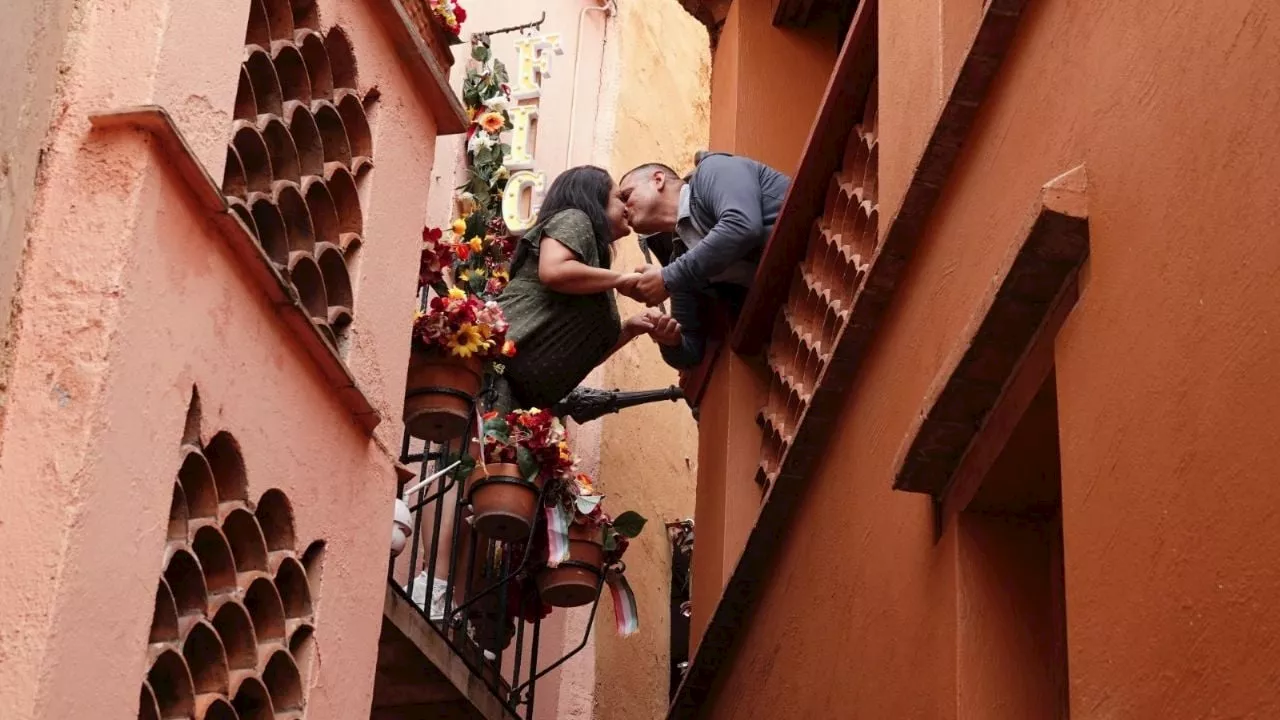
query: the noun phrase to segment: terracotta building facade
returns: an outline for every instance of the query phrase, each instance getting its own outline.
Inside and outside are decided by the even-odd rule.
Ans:
[[[743,314],[727,322],[719,352],[684,384],[701,409],[696,544],[693,556],[693,658],[669,716],[746,719],[786,717],[1003,719],[1272,717],[1280,707],[1276,631],[1269,600],[1278,591],[1274,424],[1280,410],[1274,363],[1280,308],[1275,299],[1279,147],[1270,122],[1280,107],[1280,17],[1259,2],[1129,4],[1007,0],[813,3],[737,0],[684,3],[713,36],[711,147],[758,157],[794,177]]]
[[[467,120],[441,66],[399,2],[249,0],[219,3],[20,2],[3,29],[7,97],[4,112],[4,400],[0,422],[1,564],[0,708],[11,718],[367,717],[370,713],[388,554],[388,537],[417,255],[436,137],[464,131]]]
[[[513,718],[505,687],[491,677],[512,659],[463,657],[394,586],[394,501],[408,480],[401,419],[422,226],[448,224],[469,120],[459,97],[469,34],[540,20],[539,26],[493,36],[493,52],[515,72],[534,45],[536,89],[515,99],[537,126],[529,131],[512,211],[531,216],[544,188],[566,167],[590,162],[615,172],[654,158],[684,167],[707,142],[710,59],[706,29],[672,0],[643,5],[576,0],[539,3],[474,2],[460,42],[451,46],[421,0],[247,0],[207,4],[20,1],[0,30],[0,80],[10,100],[0,112],[0,495],[0,709],[4,718],[171,718]],[[641,620],[639,634],[614,638],[612,606],[555,613],[545,625],[539,670],[572,651],[572,659],[540,679],[520,718],[649,718],[663,713],[670,696],[672,550],[663,523],[693,516],[697,430],[687,406],[666,401],[572,428],[575,448],[614,505],[636,509],[651,521],[627,557]],[[617,354],[588,381],[597,387],[633,390],[670,387],[678,381],[646,339]],[[633,237],[618,245],[618,267],[643,262]],[[673,73],[639,73],[666,60],[678,62]],[[637,429],[660,429],[638,445]]]

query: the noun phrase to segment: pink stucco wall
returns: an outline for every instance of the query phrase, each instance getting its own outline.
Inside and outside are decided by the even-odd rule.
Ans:
[[[346,720],[368,714],[384,590],[393,487],[392,448],[396,448],[419,234],[434,151],[435,126],[375,15],[379,3],[320,2],[323,24],[342,23],[357,50],[361,91],[377,86],[382,94],[372,115],[376,167],[363,189],[365,242],[355,279],[356,314],[347,361],[360,386],[385,419],[373,438],[357,427],[167,161],[154,138],[134,130],[91,131],[88,115],[131,105],[160,104],[169,109],[210,174],[220,178],[249,5],[241,2],[212,5],[80,2],[67,40],[45,168],[34,195],[10,351],[12,370],[0,417],[0,493],[5,499],[0,535],[0,583],[7,601],[0,605],[0,703],[6,718],[135,718],[152,604],[186,407],[194,384],[202,395],[206,436],[228,429],[242,445],[252,498],[275,486],[293,501],[300,544],[322,537],[329,547],[317,609],[317,639],[322,660],[310,691],[308,717]]]

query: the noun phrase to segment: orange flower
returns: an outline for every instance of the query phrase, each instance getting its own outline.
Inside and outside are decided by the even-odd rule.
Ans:
[[[487,112],[479,116],[476,123],[490,134],[499,133],[505,126],[506,122],[500,113],[494,112]]]
[[[501,350],[501,354],[505,357],[515,357],[517,352],[515,343],[510,340],[506,340],[503,344]]]

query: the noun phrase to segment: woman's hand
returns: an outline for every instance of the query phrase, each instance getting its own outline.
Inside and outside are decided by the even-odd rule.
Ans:
[[[653,340],[660,345],[671,347],[679,347],[682,342],[682,328],[674,318],[652,309],[646,313],[653,327],[649,332]]]
[[[644,334],[650,334],[654,329],[654,323],[650,313],[637,314],[627,319],[623,325],[622,332],[624,342]]]

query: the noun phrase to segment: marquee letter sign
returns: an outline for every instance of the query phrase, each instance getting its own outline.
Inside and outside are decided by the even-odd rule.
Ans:
[[[510,232],[519,235],[528,230],[536,220],[536,213],[546,180],[544,174],[533,169],[537,142],[538,102],[543,78],[552,76],[551,57],[563,54],[560,35],[556,33],[542,36],[522,37],[514,43],[517,54],[516,73],[512,89],[513,100],[534,100],[525,104],[517,104],[507,110],[513,127],[510,142],[511,149],[504,164],[512,172],[503,195],[502,206],[503,218]]]

